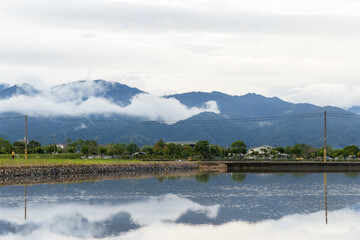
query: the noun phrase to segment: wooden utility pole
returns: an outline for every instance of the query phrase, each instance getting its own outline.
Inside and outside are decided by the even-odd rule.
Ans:
[[[56,145],[55,140],[56,134],[55,133],[53,134],[54,140],[54,153],[56,153]]]
[[[25,160],[27,160],[27,115],[25,115]]]
[[[326,123],[326,111],[324,111],[324,162],[326,162],[326,126],[327,128]]]

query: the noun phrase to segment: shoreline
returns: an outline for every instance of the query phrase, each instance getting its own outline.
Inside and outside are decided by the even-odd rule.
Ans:
[[[360,162],[336,162],[302,161],[261,161],[257,162],[251,161],[243,161],[239,162],[224,162],[227,166],[227,171],[232,172],[360,172]]]
[[[39,166],[24,166],[4,167],[0,167],[0,185],[29,184],[37,184],[49,182],[67,182],[86,181],[107,180],[120,178],[145,177],[176,174],[197,173],[199,165],[198,163],[184,163],[172,162],[170,163],[135,163],[113,164],[76,165],[61,165]]]
[[[238,172],[247,173],[275,173],[279,172],[283,173],[306,172],[360,172],[360,162],[295,162],[249,161],[205,161],[203,162],[175,162],[139,163],[107,164],[90,164],[83,165],[79,164],[67,165],[27,166],[14,166],[0,167],[0,186],[9,185],[39,184],[48,183],[59,183],[74,182],[95,181],[134,178],[162,177],[167,176],[179,176],[200,174],[207,173],[234,173]]]

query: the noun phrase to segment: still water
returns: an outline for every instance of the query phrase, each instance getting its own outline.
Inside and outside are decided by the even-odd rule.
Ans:
[[[124,179],[93,182],[62,184],[50,184],[19,186],[0,186],[0,239],[164,239],[295,239],[360,239],[360,179],[358,173],[309,173],[259,174],[227,173],[225,174],[208,174],[180,177],[164,177],[136,179]]]

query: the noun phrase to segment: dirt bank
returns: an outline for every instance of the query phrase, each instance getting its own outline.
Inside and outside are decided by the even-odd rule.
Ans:
[[[178,174],[196,172],[198,171],[198,163],[192,163],[173,162],[169,163],[144,163],[138,164],[134,163],[128,164],[115,164],[93,165],[71,165],[43,166],[9,167],[0,167],[0,185],[19,184],[25,184],[27,183],[32,184],[50,182],[85,181],[122,178],[131,177],[139,177],[154,176],[168,174]]]

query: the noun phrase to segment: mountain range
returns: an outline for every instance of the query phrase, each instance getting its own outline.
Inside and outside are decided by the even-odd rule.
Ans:
[[[284,101],[276,97],[269,98],[258,94],[251,93],[241,96],[234,96],[219,92],[191,92],[164,96],[153,101],[149,94],[139,89],[115,82],[101,80],[87,81],[83,80],[59,85],[45,91],[38,90],[33,86],[28,84],[16,85],[0,84],[1,115],[0,120],[0,136],[12,142],[24,138],[24,122],[23,115],[29,115],[28,124],[28,133],[29,139],[34,139],[44,144],[52,144],[54,134],[58,143],[65,142],[65,138],[76,139],[93,139],[101,143],[121,142],[126,143],[134,142],[141,146],[145,144],[152,145],[161,138],[165,141],[191,141],[208,140],[213,144],[228,146],[236,140],[243,140],[249,147],[262,145],[285,146],[302,143],[317,147],[323,146],[324,111],[328,112],[327,125],[327,143],[337,149],[351,144],[360,145],[360,121],[353,112],[357,113],[358,107],[353,107],[351,111],[336,107],[321,107],[310,104],[296,104]],[[163,110],[164,116],[160,114],[156,117],[151,117],[153,112],[161,111],[158,106],[159,101],[166,106],[175,106],[181,110],[172,112],[172,108]],[[14,106],[10,109],[2,104],[20,104],[13,99],[22,99],[27,102],[25,109],[18,105]],[[179,120],[173,121],[166,121],[169,115],[173,115]],[[82,112],[84,105],[95,111]],[[145,96],[144,102],[136,102],[140,96]],[[216,109],[207,107],[210,103],[216,103]],[[104,107],[95,108],[97,103],[105,103]],[[109,108],[105,113],[96,113],[97,109],[103,110]],[[175,116],[185,111],[184,117]],[[33,104],[39,104],[40,111]],[[74,108],[75,114],[68,109]],[[26,108],[32,109],[28,114]],[[39,100],[31,104],[33,99]],[[195,114],[185,115],[189,112]]]

